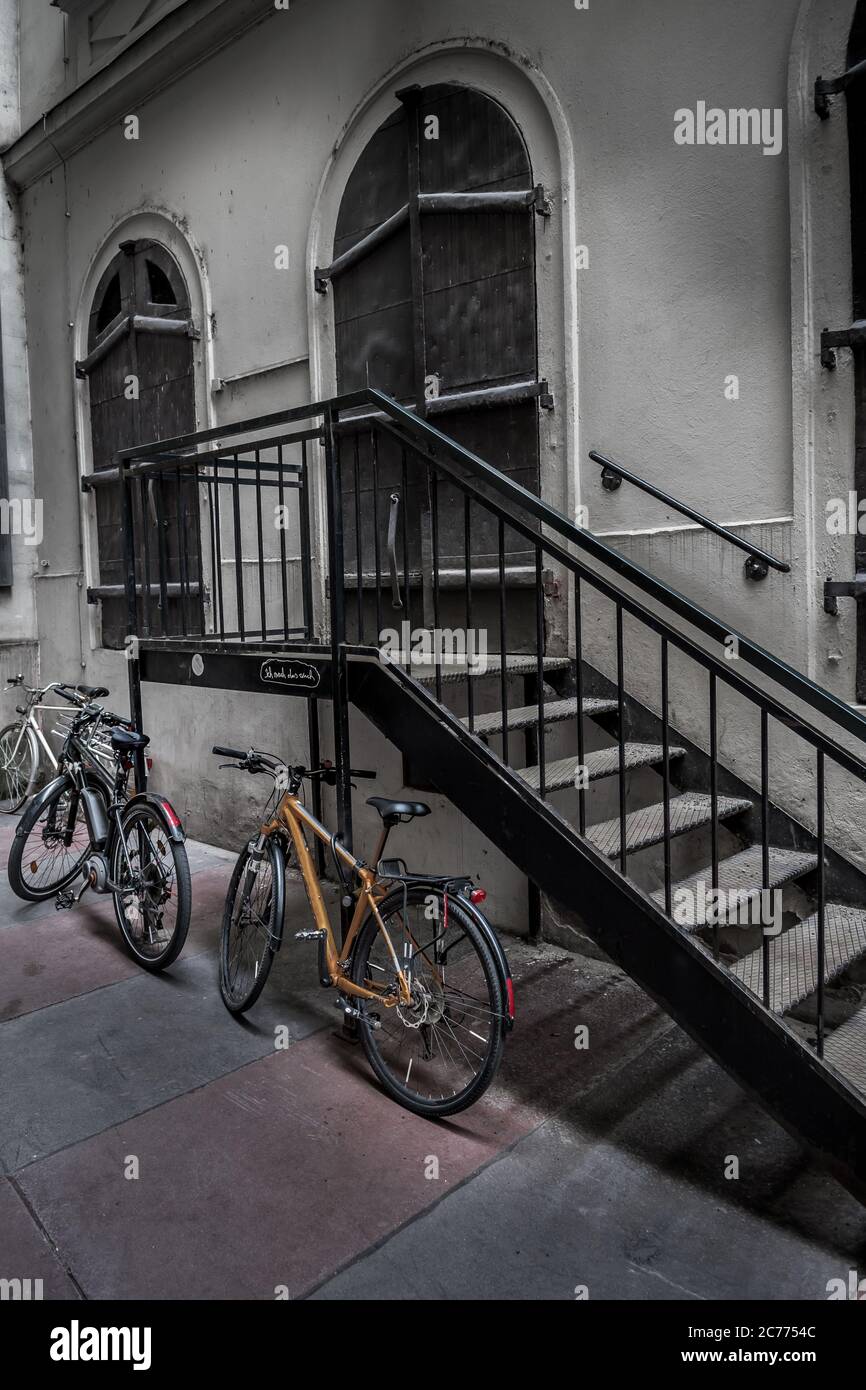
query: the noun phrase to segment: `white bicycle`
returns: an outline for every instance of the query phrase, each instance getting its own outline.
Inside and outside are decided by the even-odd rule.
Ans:
[[[43,730],[40,717],[44,712],[55,712],[60,716],[56,733],[65,735],[69,716],[68,703],[58,706],[43,703],[52,690],[58,689],[61,683],[52,683],[42,689],[25,686],[23,675],[8,678],[8,687],[21,687],[26,695],[26,704],[15,707],[20,719],[0,730],[0,812],[14,813],[23,806],[37,788],[43,757],[55,773],[59,770],[59,762]],[[110,694],[104,687],[76,686],[77,692],[91,699],[98,699]],[[105,751],[100,748],[91,750],[97,756]]]

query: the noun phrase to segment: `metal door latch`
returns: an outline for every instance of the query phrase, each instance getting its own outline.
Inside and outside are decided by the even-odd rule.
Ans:
[[[859,601],[866,596],[866,573],[860,572],[855,575],[854,579],[845,581],[826,580],[824,586],[824,611],[829,615],[838,616],[838,597],[849,597]]]
[[[828,370],[835,370],[837,363],[836,350],[842,347],[851,348],[866,345],[866,320],[857,320],[847,328],[842,330],[823,330],[821,336],[820,362],[822,367]]]

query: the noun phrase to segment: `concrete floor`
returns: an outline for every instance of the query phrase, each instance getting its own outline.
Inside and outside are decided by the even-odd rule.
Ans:
[[[333,996],[316,985],[314,947],[289,940],[248,1023],[231,1019],[218,998],[216,954],[221,905],[233,858],[222,851],[192,844],[194,921],[185,953],[165,976],[148,977],[124,954],[109,901],[86,898],[74,912],[22,904],[0,886],[0,1278],[43,1279],[45,1298],[574,1299],[585,1291],[591,1299],[825,1299],[828,1280],[866,1272],[866,1210],[824,1173],[618,970],[547,947],[507,942],[517,985],[518,1022],[495,1086],[475,1108],[451,1122],[432,1125],[398,1108],[379,1091],[359,1049],[339,1041]],[[306,919],[302,890],[291,885],[286,934]],[[14,825],[0,824],[0,862],[4,863]],[[289,1048],[275,1050],[275,1028],[288,1026]],[[589,1028],[589,1048],[573,1046],[577,1026]],[[739,1158],[739,1180],[723,1176],[730,1155]]]

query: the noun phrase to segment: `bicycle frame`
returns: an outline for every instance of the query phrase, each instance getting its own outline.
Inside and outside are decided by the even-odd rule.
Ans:
[[[331,981],[347,994],[379,1002],[386,1007],[411,1003],[411,992],[403,970],[378,910],[378,904],[387,893],[371,870],[341,845],[295,795],[285,791],[270,820],[261,826],[261,834],[266,837],[281,831],[289,833],[295,849],[317,930],[324,933],[325,958]],[[343,944],[341,958],[323,899],[318,877],[304,833],[305,826],[322,843],[334,846],[335,853],[352,872],[360,885],[356,906]],[[398,993],[386,995],[357,984],[346,974],[353,947],[368,908],[373,914],[385,941],[397,975]]]

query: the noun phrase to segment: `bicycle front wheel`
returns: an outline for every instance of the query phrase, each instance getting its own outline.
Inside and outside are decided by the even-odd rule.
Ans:
[[[22,721],[6,726],[0,733],[0,812],[13,813],[21,808],[35,789],[39,768],[39,746],[35,735],[30,727]]]
[[[353,998],[360,1011],[359,1034],[370,1066],[393,1099],[414,1113],[430,1117],[450,1116],[471,1106],[491,1084],[503,1050],[506,1002],[490,950],[474,921],[454,896],[422,887],[392,893],[379,905],[379,915],[411,990],[411,1002],[391,1006]],[[372,912],[362,926],[353,956],[352,981],[386,997],[396,992],[397,974],[392,953]]]
[[[242,1014],[252,1007],[262,992],[282,936],[285,895],[285,860],[283,848],[277,839],[269,838],[265,844],[262,858],[257,858],[247,845],[239,856],[228,889],[223,916],[220,957],[220,990],[225,1005],[232,1014]]]
[[[112,851],[111,876],[118,889],[114,893],[115,916],[128,949],[139,964],[149,971],[161,971],[175,960],[183,947],[189,927],[191,904],[191,885],[189,865],[184,845],[172,838],[159,812],[150,804],[129,806],[122,814],[120,831]]]
[[[83,812],[83,803],[70,777],[61,777],[45,795],[49,798],[43,804],[41,795],[25,811],[18,825],[8,859],[8,872],[10,887],[17,896],[28,901],[37,902],[47,900],[72,884],[83,868],[91,848],[90,838]]]

